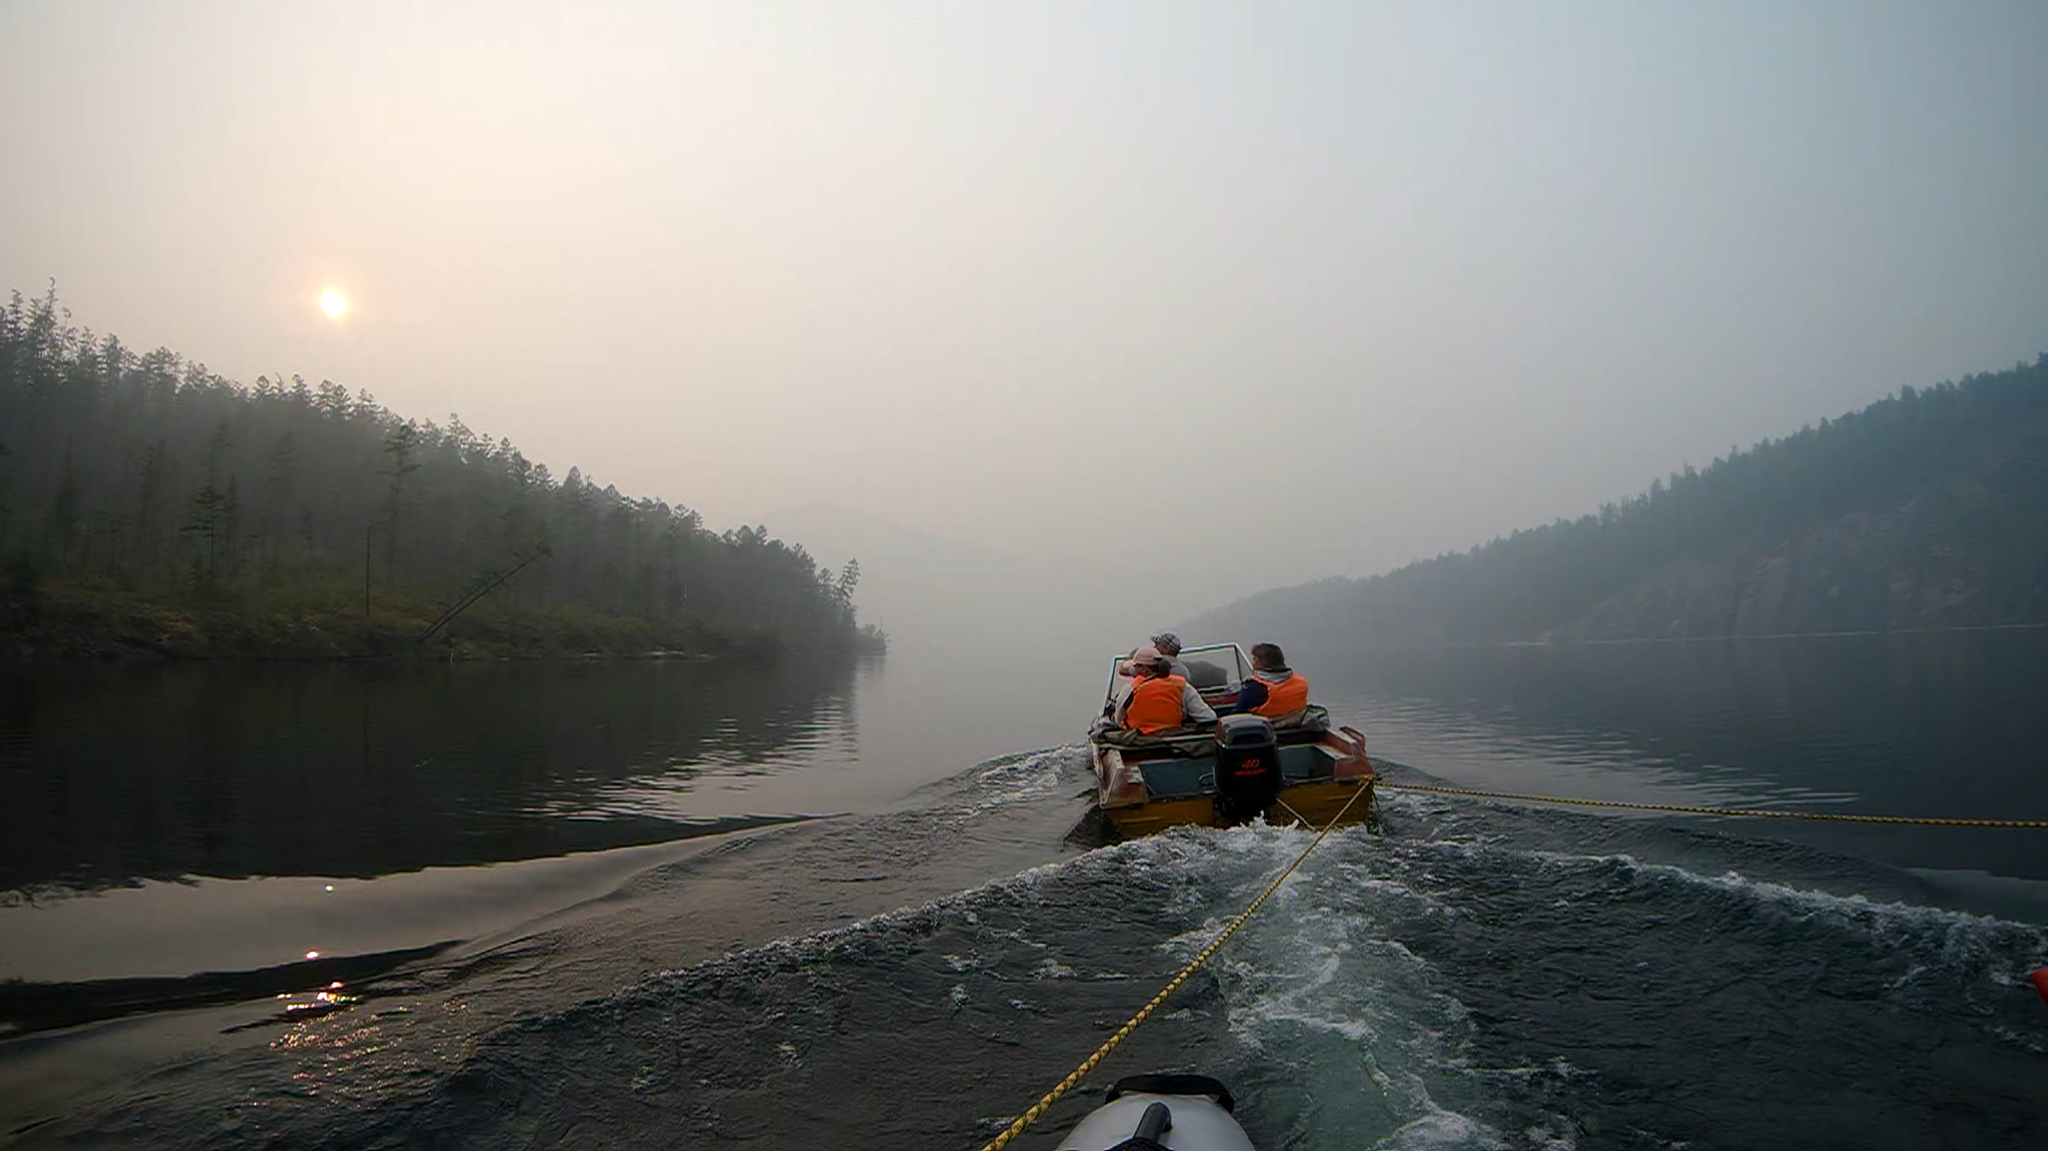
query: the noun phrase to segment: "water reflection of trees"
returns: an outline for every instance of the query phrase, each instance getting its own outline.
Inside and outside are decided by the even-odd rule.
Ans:
[[[1652,759],[1697,772],[1725,771],[1747,782],[1795,792],[1857,796],[1850,810],[1935,816],[2036,818],[2048,810],[2038,786],[2038,749],[2048,737],[2048,711],[2035,703],[2048,688],[2048,644],[2032,631],[1743,641],[1410,649],[1325,658],[1297,660],[1319,684],[1364,695],[1364,725],[1371,731],[1373,698],[1422,702],[1450,722],[1605,762]],[[2040,846],[2020,836],[1932,830],[1824,828],[1777,824],[1735,832],[1838,844],[1916,866],[1973,867],[2008,876],[2041,876]]]
[[[178,876],[316,875],[365,876],[430,866],[474,864],[661,840],[688,833],[687,779],[704,771],[799,771],[849,737],[853,667],[847,660],[784,660],[769,665],[669,662],[391,666],[47,667],[0,672],[0,889],[49,884],[91,887]],[[602,798],[636,783],[657,781],[668,803],[661,815],[620,811]]]
[[[1840,768],[1867,786],[1871,764],[1918,756],[1927,764],[1965,754],[1981,758],[2023,744],[2024,729],[2039,729],[2028,701],[2048,679],[2048,646],[2031,632],[1853,637],[1774,641],[1647,642],[1390,650],[1330,660],[1327,677],[1385,694],[1421,698],[1486,717],[1490,726],[1533,734],[1620,735],[1697,762],[1796,761],[1802,774]]]

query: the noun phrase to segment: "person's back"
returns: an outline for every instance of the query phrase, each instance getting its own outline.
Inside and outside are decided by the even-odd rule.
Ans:
[[[1272,678],[1254,673],[1266,688],[1266,700],[1252,709],[1252,713],[1271,719],[1278,719],[1293,715],[1307,709],[1309,702],[1309,686],[1305,677],[1284,667],[1276,670],[1280,678]]]
[[[1186,721],[1183,698],[1187,685],[1182,677],[1170,674],[1159,675],[1145,674],[1135,680],[1129,701],[1125,709],[1125,726],[1149,735],[1183,726]]]
[[[1284,654],[1276,644],[1260,643],[1252,649],[1254,668],[1252,676],[1245,681],[1233,711],[1258,715],[1275,720],[1295,715],[1309,706],[1309,686],[1307,680],[1286,665]]]
[[[1216,714],[1184,677],[1173,673],[1170,660],[1156,649],[1140,648],[1127,666],[1132,678],[1132,689],[1117,706],[1115,717],[1122,726],[1149,735],[1180,728],[1192,723],[1206,723],[1215,721]]]

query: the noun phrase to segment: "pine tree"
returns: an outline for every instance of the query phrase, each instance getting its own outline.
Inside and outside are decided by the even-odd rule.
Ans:
[[[180,531],[197,536],[205,542],[205,556],[203,568],[195,556],[194,567],[195,574],[203,576],[196,583],[211,583],[217,571],[218,546],[222,522],[223,493],[210,482],[196,493],[189,507],[186,521]]]
[[[385,499],[386,571],[386,589],[395,587],[401,516],[405,506],[404,487],[406,477],[420,468],[412,459],[418,444],[418,428],[408,421],[392,429],[384,441],[384,450],[390,457],[390,466],[383,472],[391,478]],[[371,403],[365,394],[364,403]]]
[[[59,484],[53,503],[51,517],[51,529],[60,563],[70,561],[81,517],[81,498],[77,473],[72,453],[68,448],[64,454]]]
[[[12,520],[9,479],[5,465],[5,457],[12,454],[6,443],[0,442],[0,545],[7,543],[12,533]]]
[[[833,590],[834,599],[841,608],[850,611],[852,607],[852,599],[860,581],[861,571],[857,558],[849,559],[840,573]]]
[[[163,504],[170,481],[171,463],[165,440],[159,439],[143,450],[138,482],[136,526],[137,534],[137,552],[141,564],[146,570],[157,563],[163,526],[162,521]]]
[[[288,430],[280,436],[268,457],[263,484],[263,510],[260,529],[269,553],[264,560],[267,575],[274,579],[280,574],[284,532],[299,467],[299,453],[294,434]]]
[[[239,576],[239,534],[241,510],[238,479],[231,475],[220,500],[219,517],[219,531],[222,549],[227,556],[229,577],[233,578]]]

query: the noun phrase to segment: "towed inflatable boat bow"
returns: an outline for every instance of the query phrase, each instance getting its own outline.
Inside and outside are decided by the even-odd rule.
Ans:
[[[1134,1075],[1117,1081],[1109,1090],[1104,1104],[1084,1118],[1059,1144],[1061,1151],[1254,1151],[1251,1142],[1233,1116],[1234,1102],[1223,1084],[1204,1075]]]

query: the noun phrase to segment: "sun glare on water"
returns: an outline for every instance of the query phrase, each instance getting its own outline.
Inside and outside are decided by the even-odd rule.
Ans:
[[[319,298],[319,306],[328,317],[338,320],[350,310],[349,300],[343,292],[334,288],[329,288],[322,291]]]

